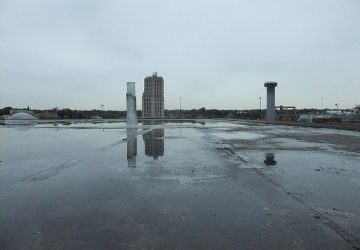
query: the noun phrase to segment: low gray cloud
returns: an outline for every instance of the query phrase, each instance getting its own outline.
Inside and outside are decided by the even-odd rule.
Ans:
[[[99,108],[100,103],[104,104],[106,109],[125,110],[126,81],[136,81],[139,109],[144,77],[156,71],[165,78],[165,106],[170,109],[177,108],[181,96],[184,108],[258,108],[258,96],[265,96],[264,81],[278,80],[277,104],[292,105],[299,107],[320,107],[322,96],[326,106],[333,108],[335,103],[340,103],[342,107],[351,107],[359,103],[360,81],[358,72],[360,51],[360,2],[355,0],[337,1],[309,1],[280,0],[274,2],[262,0],[254,1],[225,0],[221,1],[167,1],[163,0],[147,1],[125,0],[90,1],[0,0],[0,106],[6,106],[42,108],[65,107],[84,109]]]

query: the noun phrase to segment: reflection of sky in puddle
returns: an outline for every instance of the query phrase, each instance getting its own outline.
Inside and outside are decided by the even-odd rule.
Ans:
[[[103,130],[99,129],[81,129],[77,127],[66,129],[54,129],[50,127],[32,128],[22,131],[7,127],[2,129],[2,139],[4,143],[0,145],[2,165],[0,183],[6,175],[7,181],[18,179],[16,181],[36,182],[56,179],[66,182],[62,175],[70,173],[77,175],[84,171],[91,175],[91,171],[102,172],[100,168],[95,170],[95,166],[106,166],[106,170],[119,168],[125,172],[129,167],[136,170],[137,174],[154,178],[173,180],[184,182],[196,181],[223,176],[223,167],[220,159],[215,155],[209,154],[209,148],[204,142],[203,134],[197,128],[181,127],[165,127],[161,124],[144,126]],[[92,126],[92,124],[81,123],[80,126]]]
[[[203,135],[197,127],[182,127],[180,123],[173,123],[142,126],[134,129],[126,130],[124,122],[103,123],[111,129],[104,130],[86,129],[86,127],[100,126],[103,124],[96,124],[79,122],[70,125],[70,129],[51,129],[53,124],[42,124],[23,130],[7,127],[2,128],[2,138],[3,142],[0,146],[3,165],[18,165],[20,171],[15,174],[28,173],[20,179],[25,179],[30,176],[29,180],[41,179],[49,173],[49,177],[56,176],[61,170],[65,172],[74,167],[83,163],[89,156],[96,157],[103,153],[116,151],[116,157],[121,157],[126,165],[127,160],[133,159],[129,166],[145,169],[150,163],[156,161],[159,166],[173,166],[176,161],[176,165],[181,171],[182,165],[206,165],[208,168],[215,157],[209,157],[208,151],[200,148],[206,147],[203,140]],[[251,140],[257,140],[266,136],[268,130],[257,133],[258,127],[253,132],[235,131],[240,125],[223,122],[208,122],[200,127],[209,127],[210,135],[226,140],[236,139]],[[303,141],[287,138],[277,138],[265,137],[270,140],[278,150],[320,150],[332,152],[328,144]],[[168,169],[159,175],[166,176],[173,174],[174,168],[169,174]],[[264,153],[260,157],[258,166],[263,166]],[[189,175],[186,171],[177,176]],[[282,129],[291,132],[297,129],[286,129]],[[85,127],[85,129],[76,129],[79,127]],[[270,146],[264,142],[264,147]],[[186,125],[191,125],[191,123],[182,123]],[[249,162],[255,160],[250,157]],[[214,176],[211,172],[207,176]],[[345,130],[338,133],[347,133]],[[246,154],[242,158],[246,159],[246,155],[251,156]],[[262,148],[258,144],[256,148]],[[207,157],[201,157],[203,153]],[[104,162],[114,156],[110,156]],[[186,160],[192,157],[192,161]],[[273,130],[279,131],[278,127]]]
[[[356,131],[341,130],[337,130],[325,128],[312,128],[304,127],[284,126],[269,126],[268,129],[267,133],[273,135],[279,135],[294,134],[321,135],[325,135],[330,134],[328,135],[334,134],[352,136],[360,137],[360,133]]]
[[[269,174],[274,178],[281,180],[281,182],[285,182],[288,188],[296,188],[298,193],[311,191],[317,196],[321,198],[330,204],[336,201],[344,206],[355,208],[359,204],[354,199],[354,194],[358,195],[358,191],[360,187],[359,174],[360,176],[359,161],[359,157],[343,156],[338,154],[321,151],[280,151],[275,151],[275,156],[278,163],[277,168],[267,168]],[[266,152],[262,151],[249,151],[245,153],[249,158],[261,165]],[[301,186],[305,188],[302,190],[297,189]]]
[[[103,128],[117,128],[126,127],[126,122],[105,122],[107,121],[101,122],[92,122],[72,121],[66,121],[62,122],[58,121],[60,122],[55,122],[50,124],[48,123],[41,123],[37,125],[36,124],[36,128],[81,128],[85,129],[96,128],[100,129]]]
[[[273,138],[272,141],[276,143],[279,143],[279,148],[299,149],[305,149],[303,150],[309,149],[313,150],[315,148],[326,150],[330,150],[330,148],[328,144],[324,143],[319,143],[307,141],[302,141],[297,139],[283,138]]]
[[[233,128],[246,127],[248,126],[244,124],[233,123],[227,122],[221,122],[207,121],[206,123],[206,127],[213,128],[220,128],[221,130],[225,130],[229,128]]]
[[[62,128],[91,129],[122,129],[127,127],[125,121],[105,121],[107,120],[99,121],[81,121],[68,120],[64,121],[52,121],[49,123],[44,122],[36,125],[33,127],[40,128]],[[193,120],[192,122],[188,121],[181,122],[179,121],[160,121],[163,123],[159,126],[168,127],[203,127],[205,124],[205,122]],[[140,128],[144,127],[147,128],[150,126],[145,122],[139,122],[137,126]],[[7,127],[11,127],[8,124]]]
[[[345,207],[352,223],[357,223],[356,218],[360,218],[358,192],[360,185],[359,158],[347,155],[338,150],[329,151],[325,142],[321,144],[289,138],[276,138],[269,136],[259,141],[259,136],[267,135],[270,128],[260,129],[256,126],[248,127],[237,132],[237,124],[210,122],[200,127],[185,127],[179,124],[160,125],[125,129],[125,123],[106,123],[111,129],[100,130],[99,124],[79,123],[68,129],[54,129],[52,124],[19,130],[7,127],[0,128],[0,199],[3,227],[32,228],[34,223],[31,218],[44,219],[44,225],[60,225],[59,231],[63,230],[63,222],[73,221],[77,227],[81,217],[87,213],[89,217],[102,222],[104,218],[96,218],[98,211],[109,211],[110,226],[117,220],[124,224],[123,218],[127,217],[135,221],[142,216],[150,218],[163,209],[173,211],[187,201],[189,211],[199,210],[199,214],[194,214],[194,219],[199,218],[208,212],[215,221],[208,228],[221,224],[224,218],[213,216],[213,206],[219,204],[217,211],[223,211],[224,205],[230,206],[229,226],[234,225],[233,220],[245,211],[254,209],[246,204],[251,199],[257,200],[262,193],[265,198],[258,201],[262,208],[265,202],[273,200],[275,204],[287,203],[290,196],[298,195],[303,200],[315,207],[317,202],[321,202],[321,208],[331,209]],[[172,226],[178,215],[171,213],[167,225]],[[299,204],[284,209],[294,215]],[[45,235],[43,230],[35,227],[35,235]],[[239,139],[224,143],[215,137],[226,139]],[[200,199],[211,203],[198,207]],[[153,222],[157,224],[165,219],[162,215]],[[88,231],[91,226],[85,222],[83,230]],[[58,224],[52,221],[59,213]],[[283,213],[284,207],[278,207],[279,214]],[[243,148],[235,148],[235,143],[241,144]],[[273,216],[277,224],[280,217]],[[69,231],[73,236],[79,231]],[[167,206],[177,200],[173,207]],[[222,217],[229,212],[219,213]],[[236,221],[237,225],[241,225],[242,221]],[[293,133],[297,128],[288,130]],[[259,147],[259,143],[268,148]],[[115,215],[121,211],[119,218]],[[189,219],[184,226],[188,227]],[[130,210],[122,210],[127,206]],[[271,216],[264,215],[267,220]],[[86,217],[83,222],[89,221]],[[238,199],[238,203],[232,203]]]
[[[227,132],[215,132],[211,134],[219,138],[227,140],[233,139],[237,139],[252,140],[258,139],[263,137],[264,136],[259,133],[244,132],[238,131],[234,132],[231,131]]]

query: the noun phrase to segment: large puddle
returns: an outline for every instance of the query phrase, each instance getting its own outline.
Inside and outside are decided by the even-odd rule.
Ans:
[[[354,146],[346,147],[347,140],[336,140],[349,137],[355,145],[358,137],[348,132],[297,128],[211,121],[191,122],[161,122],[140,124],[136,127],[127,127],[124,122],[100,123],[87,123],[79,121],[75,123],[59,124],[41,124],[30,126],[0,128],[0,249],[20,249],[27,245],[31,249],[65,249],[78,248],[137,249],[170,248],[174,244],[190,249],[200,246],[205,249],[214,248],[235,248],[247,241],[250,248],[261,248],[292,249],[294,235],[318,249],[346,249],[350,246],[337,231],[341,232],[356,241],[356,235],[360,235],[360,154]],[[261,241],[253,239],[252,235],[264,235]],[[331,220],[333,224],[330,228],[325,220]],[[331,137],[331,143],[326,141]]]

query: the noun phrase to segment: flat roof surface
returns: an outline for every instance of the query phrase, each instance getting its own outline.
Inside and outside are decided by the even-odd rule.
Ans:
[[[31,126],[1,126],[0,157],[0,249],[242,249],[352,249],[359,245],[360,225],[360,136],[358,132],[324,129],[294,127],[237,122],[207,120],[203,123],[176,123],[141,125],[137,128],[126,129],[125,122],[103,123],[40,124]]]

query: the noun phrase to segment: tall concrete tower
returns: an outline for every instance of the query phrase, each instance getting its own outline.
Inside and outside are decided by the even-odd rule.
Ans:
[[[266,116],[266,120],[269,122],[275,121],[276,114],[275,109],[275,87],[277,87],[277,82],[273,82],[269,81],[270,82],[265,82],[264,87],[268,88],[267,89],[267,105]]]
[[[158,76],[156,72],[151,76],[144,78],[144,90],[142,98],[142,113],[143,111],[142,118],[164,118],[164,81],[162,77]]]
[[[136,104],[135,84],[135,82],[127,82],[127,92],[126,96],[127,106],[127,125],[137,125],[137,121]]]

